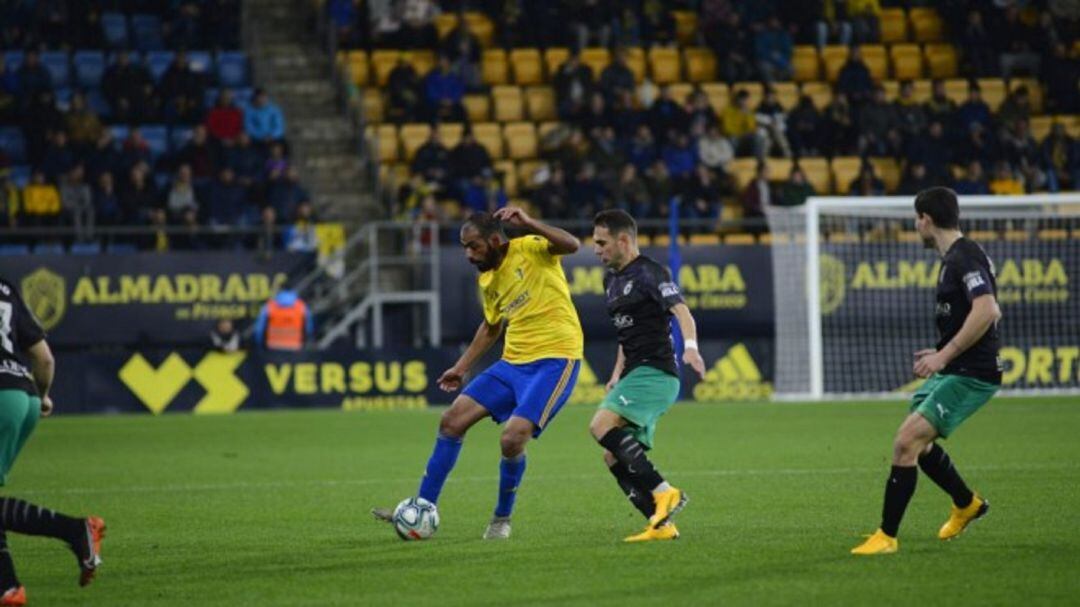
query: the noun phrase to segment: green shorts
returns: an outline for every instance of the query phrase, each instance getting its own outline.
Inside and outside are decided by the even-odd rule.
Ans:
[[[632,434],[645,448],[652,448],[656,425],[659,419],[677,400],[680,388],[680,382],[676,377],[649,366],[638,366],[621,379],[606,396],[600,406],[617,414],[627,421]]]
[[[21,390],[0,390],[0,486],[6,484],[7,476],[19,453],[36,426],[41,412],[41,398]]]
[[[910,412],[917,412],[930,422],[941,437],[946,438],[968,418],[987,402],[1000,389],[999,385],[969,377],[957,375],[945,375],[936,373],[926,380],[912,398]]]

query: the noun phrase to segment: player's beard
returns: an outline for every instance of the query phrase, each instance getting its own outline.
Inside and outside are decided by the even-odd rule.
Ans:
[[[481,272],[485,272],[494,269],[499,263],[499,251],[491,247],[483,259],[472,263]]]

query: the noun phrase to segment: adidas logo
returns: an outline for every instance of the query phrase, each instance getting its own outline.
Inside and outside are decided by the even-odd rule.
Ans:
[[[769,398],[773,391],[772,383],[763,381],[760,370],[744,344],[738,343],[729,349],[727,353],[717,361],[707,373],[704,380],[695,386],[693,391],[695,400],[699,401],[738,400],[760,400]]]

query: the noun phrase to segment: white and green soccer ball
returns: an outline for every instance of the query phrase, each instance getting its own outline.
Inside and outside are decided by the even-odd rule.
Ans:
[[[408,541],[429,539],[437,530],[439,525],[439,515],[435,504],[421,497],[411,497],[398,504],[393,513],[393,523],[395,530],[401,539]]]

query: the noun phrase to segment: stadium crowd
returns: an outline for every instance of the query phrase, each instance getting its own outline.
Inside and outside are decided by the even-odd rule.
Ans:
[[[919,4],[884,0],[709,0],[676,2],[592,0],[544,2],[473,2],[418,0],[383,3],[329,0],[326,9],[344,44],[358,49],[427,49],[438,51],[437,64],[425,75],[403,59],[388,73],[386,120],[399,124],[465,122],[464,95],[487,91],[481,77],[482,44],[461,12],[456,27],[439,37],[436,26],[438,15],[466,10],[484,12],[494,25],[494,45],[506,47],[570,47],[570,56],[551,76],[560,126],[540,137],[540,158],[548,162],[535,174],[527,195],[533,207],[545,218],[587,218],[603,207],[619,206],[642,218],[665,218],[670,197],[679,195],[687,218],[719,218],[723,200],[738,200],[745,216],[760,216],[767,205],[798,205],[815,191],[799,166],[798,158],[856,156],[866,159],[850,186],[852,195],[882,195],[887,189],[870,158],[893,158],[903,170],[898,184],[887,193],[911,194],[931,185],[950,185],[963,194],[1008,194],[1075,189],[1080,175],[1080,144],[1058,123],[1041,142],[1032,137],[1033,97],[1038,96],[1047,114],[1080,114],[1078,10],[1067,2],[953,0],[925,4],[939,11],[947,40],[961,49],[959,75],[972,81],[961,103],[946,94],[944,81],[934,80],[928,100],[916,99],[911,81],[902,81],[892,101],[861,57],[859,45],[880,43],[882,7]],[[466,128],[460,143],[448,150],[436,130],[410,160],[411,179],[398,191],[399,212],[433,219],[445,216],[433,199],[453,198],[467,211],[504,205],[508,198],[492,157]],[[713,50],[721,79],[732,86],[732,101],[718,113],[698,86],[682,99],[667,86],[637,81],[625,58],[627,47],[676,46],[674,9],[695,11],[698,25],[693,44]],[[825,108],[804,95],[788,110],[779,102],[773,84],[791,80],[794,45],[844,44],[852,47]],[[737,187],[730,165],[739,157],[795,159],[789,178],[777,184],[762,166],[745,187]],[[1038,77],[1040,91],[1014,87],[996,112],[985,101],[976,78]],[[611,47],[613,60],[598,74],[582,61],[578,49]],[[764,93],[755,105],[735,82],[764,82]]]
[[[0,195],[0,228],[67,228],[54,237],[43,229],[3,238],[13,252],[30,244],[50,250],[69,245],[82,252],[111,249],[193,250],[211,248],[313,249],[313,206],[289,157],[283,112],[262,89],[250,89],[245,58],[232,50],[239,42],[239,2],[235,0],[188,0],[167,3],[138,0],[118,0],[111,2],[16,2],[0,16]],[[220,233],[236,227],[250,227],[249,235],[241,238]],[[145,227],[118,234],[102,227]]]

